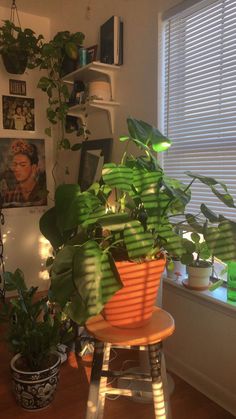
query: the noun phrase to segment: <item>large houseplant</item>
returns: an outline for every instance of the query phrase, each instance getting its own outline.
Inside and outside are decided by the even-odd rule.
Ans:
[[[69,31],[61,31],[56,34],[50,42],[44,44],[41,50],[40,65],[40,69],[47,69],[47,75],[41,77],[38,83],[38,87],[47,94],[48,98],[47,118],[52,125],[59,124],[60,137],[58,141],[59,148],[69,149],[71,148],[69,140],[66,137],[66,119],[69,107],[69,98],[70,94],[67,86],[63,80],[63,76],[68,70],[72,71],[76,68],[79,48],[82,44],[84,39],[84,34],[81,32],[70,33]],[[51,136],[51,126],[45,130],[47,135]],[[78,131],[78,135],[84,134],[83,125]],[[72,150],[78,148],[78,146],[72,146]]]
[[[29,28],[21,29],[21,27],[17,26],[11,21],[5,20],[3,25],[0,28],[0,53],[2,56],[3,62],[7,71],[12,74],[24,74],[26,67],[31,69],[37,67],[40,63],[39,59],[42,46],[43,35],[36,36],[35,32]]]
[[[104,306],[115,292],[122,287],[117,261],[129,260],[138,265],[149,261],[159,260],[159,277],[164,268],[166,251],[172,251],[176,254],[182,254],[182,238],[174,232],[168,216],[183,210],[190,198],[190,191],[189,187],[176,180],[166,176],[158,163],[155,151],[163,151],[170,145],[170,141],[166,138],[155,128],[144,122],[128,118],[129,137],[120,138],[137,145],[146,155],[135,158],[126,151],[120,164],[106,164],[103,169],[101,182],[94,184],[87,190],[81,193],[79,185],[62,185],[57,188],[55,196],[55,206],[47,211],[40,219],[40,230],[53,246],[55,256],[51,269],[51,297],[67,310],[72,319],[79,323],[83,323],[91,316],[101,312]],[[149,270],[147,265],[143,270]]]
[[[17,402],[24,408],[32,411],[46,407],[53,399],[59,377],[60,357],[56,351],[58,343],[62,341],[62,336],[61,319],[59,313],[52,317],[49,307],[47,303],[49,297],[36,298],[37,287],[33,287],[27,288],[22,270],[17,269],[14,273],[9,272],[5,272],[4,277],[6,291],[17,291],[17,296],[10,299],[10,302],[5,304],[5,320],[8,320],[8,340],[11,349],[14,355],[11,361],[11,369],[13,385],[13,389]]]

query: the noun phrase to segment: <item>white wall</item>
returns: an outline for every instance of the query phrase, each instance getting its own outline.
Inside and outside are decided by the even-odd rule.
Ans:
[[[4,244],[5,266],[6,270],[14,270],[18,267],[24,271],[28,284],[37,285],[42,289],[47,288],[47,281],[44,283],[45,273],[45,261],[48,245],[43,243],[43,239],[40,234],[38,224],[39,219],[45,207],[32,207],[28,208],[18,208],[4,209],[5,223],[3,228],[4,240]],[[47,182],[48,188],[51,192],[53,188],[51,175],[52,161],[52,143],[51,139],[45,137],[44,130],[47,125],[45,114],[46,103],[47,103],[46,97],[36,86],[39,79],[40,75],[38,70],[28,70],[24,75],[12,75],[7,73],[0,58],[0,79],[1,95],[9,95],[9,78],[26,81],[27,91],[27,97],[35,99],[35,132],[24,131],[18,132],[15,130],[9,130],[3,129],[2,116],[2,98],[0,98],[0,142],[2,138],[45,138],[46,158]],[[20,18],[22,27],[31,27],[37,34],[43,33],[46,39],[50,37],[50,23],[48,19],[20,12]],[[5,19],[9,19],[10,10],[0,7],[0,20]]]
[[[212,302],[205,300],[199,296],[199,291],[194,293],[183,288],[174,286],[165,282],[163,283],[163,308],[172,314],[175,320],[176,329],[174,333],[165,343],[165,351],[168,367],[178,375],[226,409],[230,411],[236,418],[236,381],[235,383],[236,372],[235,351],[236,345],[235,310],[232,308],[223,307],[215,301]]]

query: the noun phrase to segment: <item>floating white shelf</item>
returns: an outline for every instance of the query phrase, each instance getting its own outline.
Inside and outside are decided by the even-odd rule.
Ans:
[[[96,61],[90,63],[89,64],[75,70],[75,71],[64,76],[63,79],[64,82],[69,84],[73,84],[75,80],[80,80],[86,83],[92,80],[94,80],[94,72],[104,74],[109,78],[111,86],[111,94],[112,100],[114,97],[114,78],[115,74],[119,68],[119,66],[103,63]]]
[[[115,107],[120,104],[112,99],[114,99],[114,87],[115,83],[114,79],[115,75],[120,66],[112,65],[95,61],[72,72],[64,76],[63,80],[65,83],[72,84],[77,80],[80,80],[86,83],[95,79],[97,73],[103,74],[107,76],[109,80],[111,88],[111,101],[97,100],[93,100],[89,101],[88,106],[91,108],[95,108],[105,110],[108,114],[112,133],[114,130],[114,117]],[[75,105],[70,108],[67,115],[77,116],[84,120],[84,111],[85,105]]]
[[[120,105],[119,102],[112,101],[96,100],[92,100],[87,103],[87,107],[101,109],[107,111],[108,113],[111,129],[112,133],[114,130],[114,109],[115,107]],[[68,115],[72,116],[79,117],[84,121],[85,116],[85,112],[84,110],[86,105],[84,104],[78,104],[69,108],[68,113]]]

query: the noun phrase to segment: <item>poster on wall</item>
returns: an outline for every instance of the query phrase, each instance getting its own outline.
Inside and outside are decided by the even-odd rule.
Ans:
[[[18,130],[31,131],[35,131],[35,121],[34,110],[35,106],[34,103],[34,99],[30,98],[25,98],[14,96],[2,96],[3,124],[4,129]]]
[[[22,139],[0,138],[0,198],[3,208],[28,207],[33,206],[40,206],[47,205],[47,188],[45,164],[45,143],[44,139]]]

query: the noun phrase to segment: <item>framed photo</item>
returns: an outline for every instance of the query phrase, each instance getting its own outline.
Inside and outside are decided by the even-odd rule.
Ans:
[[[44,139],[32,139],[0,138],[0,198],[3,208],[28,207],[33,206],[40,206],[47,205],[47,188],[45,164],[45,143]]]
[[[26,96],[26,81],[10,79],[9,82],[9,92],[10,94],[14,94],[19,95]]]
[[[105,138],[107,139],[89,140],[85,141],[82,143],[80,163],[79,173],[79,177],[78,182],[80,186],[82,191],[83,191],[90,187],[92,183],[100,180],[103,164],[109,162],[111,157],[112,148],[113,140],[112,138]]]
[[[97,50],[98,46],[96,45],[89,47],[85,50],[87,50],[87,63],[92,63],[90,62],[96,61],[97,55]]]
[[[24,98],[13,96],[2,96],[3,123],[3,128],[6,129],[26,131],[35,131],[35,115],[34,117],[35,104],[34,99],[30,98]]]

